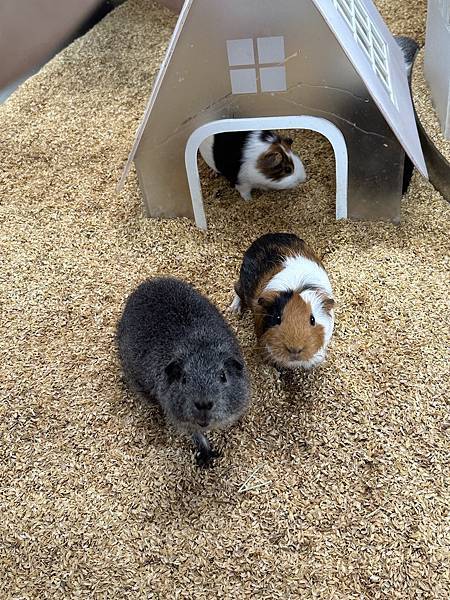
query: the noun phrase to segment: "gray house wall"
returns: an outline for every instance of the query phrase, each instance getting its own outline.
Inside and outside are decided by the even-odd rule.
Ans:
[[[424,68],[426,78],[429,85],[433,101],[441,126],[443,135],[450,140],[450,0],[428,0],[428,10],[426,32],[425,57]]]

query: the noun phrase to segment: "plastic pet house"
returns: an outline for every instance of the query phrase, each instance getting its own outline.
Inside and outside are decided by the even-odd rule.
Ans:
[[[386,25],[370,0],[234,0],[187,0],[180,15],[164,61],[158,75],[119,186],[123,185],[133,159],[149,216],[194,217],[198,227],[207,228],[197,164],[197,149],[206,136],[223,131],[261,129],[312,129],[326,136],[332,144],[336,162],[336,218],[343,218],[399,221],[405,151],[419,171],[428,176],[418,136],[402,54]]]

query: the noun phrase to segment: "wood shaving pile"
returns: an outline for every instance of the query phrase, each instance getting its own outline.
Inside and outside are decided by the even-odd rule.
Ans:
[[[412,80],[412,89],[415,108],[421,123],[427,134],[435,146],[448,162],[450,162],[450,141],[444,137],[439,119],[435,110],[430,89],[425,77],[424,68],[425,48],[422,48],[417,56],[414,64]]]
[[[284,193],[259,193],[247,204],[223,181],[202,168],[209,228],[205,235],[188,220],[145,219],[134,170],[120,196],[114,191],[176,19],[147,0],[130,0],[53,60],[0,108],[0,231],[2,266],[0,273],[0,598],[5,599],[112,598],[148,599],[187,598],[442,599],[450,597],[448,551],[449,462],[448,291],[450,207],[432,187],[415,173],[408,197],[402,202],[402,224],[336,222],[334,215],[334,167],[330,145],[317,135],[306,132],[296,135],[295,146],[303,158],[310,178],[302,188]],[[195,467],[189,443],[166,429],[155,406],[145,406],[123,387],[114,344],[115,325],[127,294],[144,278],[169,273],[191,281],[225,312],[244,250],[254,238],[268,231],[292,231],[304,237],[325,261],[337,299],[336,329],[327,363],[316,371],[282,376],[258,359],[250,316],[230,318],[248,362],[253,382],[253,406],[244,420],[229,432],[212,436],[224,453],[216,468],[203,473]],[[424,4],[388,2],[392,14],[400,4],[414,19]]]

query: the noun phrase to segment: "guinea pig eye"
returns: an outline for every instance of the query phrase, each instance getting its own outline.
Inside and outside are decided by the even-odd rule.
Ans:
[[[315,317],[311,314],[310,318],[310,322],[311,326],[314,326],[316,322],[315,319]]]
[[[286,167],[285,168],[285,173],[287,174],[291,174],[293,172],[292,167],[288,166]]]
[[[182,384],[185,385],[187,381],[186,375],[183,375],[182,380]]]
[[[275,320],[276,324],[280,324],[281,322],[281,315],[279,314],[275,316]]]
[[[220,374],[220,380],[222,383],[226,383],[227,381],[227,379],[226,374],[224,370],[222,370]]]

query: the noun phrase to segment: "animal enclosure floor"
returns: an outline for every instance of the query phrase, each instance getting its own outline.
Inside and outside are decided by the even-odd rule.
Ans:
[[[334,221],[334,165],[327,142],[311,133],[296,137],[295,145],[304,157],[310,180],[295,192],[258,194],[247,204],[222,181],[202,168],[209,228],[205,236],[188,220],[150,220],[144,217],[134,170],[120,196],[114,190],[175,22],[169,12],[146,0],[130,0],[55,58],[0,107],[0,238],[1,242],[0,301],[0,598],[7,600],[75,598],[148,599],[185,598],[444,599],[450,596],[448,563],[449,447],[448,380],[449,306],[449,204],[416,173],[402,207],[402,225]],[[143,278],[169,273],[190,281],[225,312],[243,253],[252,240],[268,231],[292,231],[305,238],[322,257],[333,284],[337,302],[336,327],[327,364],[313,372],[281,375],[258,360],[250,316],[229,318],[245,352],[253,382],[253,405],[244,420],[228,432],[212,436],[224,454],[214,470],[197,471],[188,442],[166,430],[156,408],[142,405],[122,384],[114,343],[115,326],[125,297]],[[386,0],[378,4],[394,33],[411,34],[423,42],[426,1]]]

